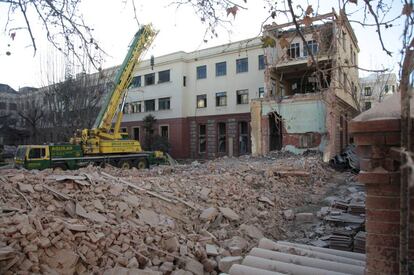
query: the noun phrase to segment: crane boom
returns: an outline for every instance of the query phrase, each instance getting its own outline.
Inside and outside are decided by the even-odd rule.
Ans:
[[[135,67],[143,53],[151,44],[156,34],[151,25],[144,25],[135,35],[130,45],[129,50],[122,64],[118,70],[114,82],[114,89],[107,97],[94,123],[93,128],[97,128],[104,132],[109,133],[112,127],[113,118],[117,115],[122,117],[122,110],[119,110],[119,106],[122,101],[128,87],[132,79],[132,74]]]
[[[139,141],[125,139],[126,136],[119,132],[123,114],[122,110],[124,105],[128,88],[131,82],[134,69],[138,63],[143,54],[151,44],[157,33],[150,24],[141,27],[134,37],[131,43],[127,54],[115,77],[113,90],[108,94],[96,119],[92,129],[84,129],[75,133],[75,136],[71,139],[71,143],[81,145],[82,149],[85,154],[107,154],[130,153],[136,153],[142,151]],[[112,128],[112,126],[115,119],[115,124]]]

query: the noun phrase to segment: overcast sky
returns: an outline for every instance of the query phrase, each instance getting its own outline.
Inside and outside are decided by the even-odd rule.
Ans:
[[[146,56],[158,56],[178,51],[185,51],[189,52],[209,47],[254,37],[260,33],[260,28],[263,21],[268,15],[267,11],[260,0],[248,0],[247,10],[240,10],[228,30],[219,28],[219,37],[212,40],[208,37],[209,43],[203,43],[205,29],[191,7],[182,7],[168,6],[172,1],[136,0],[138,20],[141,24],[152,23],[160,32]],[[35,32],[39,49],[34,57],[33,50],[30,46],[27,34],[21,31],[17,33],[14,41],[3,31],[7,13],[4,5],[0,5],[0,83],[8,84],[16,90],[20,87],[29,86],[39,87],[46,84],[58,75],[62,75],[64,71],[64,62],[50,45],[43,41],[44,35],[38,27]],[[128,45],[138,28],[130,2],[119,0],[106,1],[98,0],[84,0],[80,8],[87,23],[94,28],[94,34],[101,47],[108,53],[102,67],[107,68],[121,63],[127,51]],[[401,47],[401,26],[397,26],[384,33],[384,40],[387,47],[394,52],[394,57],[390,58],[381,50],[375,30],[371,28],[365,29],[357,24],[352,24],[356,33],[361,51],[359,55],[359,63],[361,67],[377,69],[390,66],[397,70],[398,52]],[[328,4],[337,2],[332,0],[324,0],[319,9],[319,13],[331,12],[332,6]],[[402,6],[399,0],[391,1],[393,6],[394,13],[389,16],[394,16],[401,12]],[[361,12],[356,12],[350,19],[361,18]],[[15,26],[19,26],[19,21],[12,22]],[[5,55],[7,51],[11,52],[10,56]],[[279,24],[284,19],[277,19]],[[231,15],[227,18],[232,19]]]

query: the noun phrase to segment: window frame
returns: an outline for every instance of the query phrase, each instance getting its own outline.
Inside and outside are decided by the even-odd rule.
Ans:
[[[17,103],[11,102],[9,102],[9,111],[17,111],[18,105],[17,107]]]
[[[367,86],[365,87],[364,88],[364,96],[368,96],[366,97],[371,96],[372,96],[372,90],[371,86]]]
[[[236,59],[236,74],[243,73],[249,72],[248,71],[248,66],[249,68],[248,61],[248,57],[246,57],[242,58]],[[244,62],[245,61],[247,62]]]
[[[158,101],[158,110],[170,110],[171,108],[171,97],[165,97],[163,98],[159,98]],[[168,104],[168,107],[166,108],[161,108],[161,100],[163,103],[165,99],[167,103],[168,102],[167,106]]]
[[[149,100],[144,100],[144,108],[145,108],[144,112],[149,112],[157,110],[155,109],[156,105],[155,103],[155,99],[147,99]],[[147,102],[153,102],[153,110],[148,110],[147,107]]]
[[[144,85],[147,86],[155,85],[155,73],[148,73],[150,74],[145,74],[144,77]],[[153,78],[153,82],[149,83],[148,82],[149,79],[152,79],[148,77],[152,76]]]
[[[163,83],[170,82],[170,69],[166,70],[160,71],[158,73],[158,83]],[[168,75],[168,79],[163,79],[164,76],[161,75],[165,74]]]
[[[299,42],[295,42],[290,44],[288,49],[287,50],[287,55],[292,59],[296,59],[300,57],[300,44]],[[292,56],[292,51],[294,54],[294,56]]]
[[[207,153],[207,125],[205,124],[198,124],[197,128],[198,140],[198,152],[199,154],[203,154]],[[202,140],[204,145],[204,149],[205,150],[201,151],[201,144]],[[205,127],[204,128],[204,134],[201,134],[201,126]]]
[[[227,153],[227,123],[225,122],[218,122],[217,125],[217,153],[220,154]],[[222,141],[224,141],[224,150],[221,150],[220,143]],[[223,126],[224,124],[224,133],[221,133],[221,126]]]
[[[166,138],[168,141],[170,137],[170,133],[169,129],[170,131],[169,125],[165,124],[161,125],[159,125],[159,136]],[[163,136],[163,128],[166,127],[167,127],[167,136]]]
[[[196,79],[198,80],[202,79],[206,79],[207,77],[207,65],[201,65],[196,67]],[[204,69],[204,71],[201,70]],[[201,73],[204,72],[204,74]]]
[[[227,63],[228,62],[225,61],[221,62],[215,63],[216,77],[222,76],[226,76],[227,74]],[[220,66],[223,65],[224,65],[224,70],[221,71],[221,74],[220,71]],[[222,66],[221,69],[223,69],[223,68]]]
[[[142,85],[142,76],[140,75],[136,76],[134,76],[131,81],[129,88],[134,88],[141,87]],[[139,80],[139,81],[136,80],[140,79]]]
[[[259,55],[258,58],[258,70],[264,70],[266,66],[265,61],[264,55]]]
[[[217,92],[215,97],[216,99],[216,107],[223,107],[227,106],[227,92]],[[224,103],[221,101],[224,100]]]
[[[196,108],[199,109],[207,108],[207,94],[203,94],[199,95],[196,95]],[[200,100],[203,100],[204,104],[203,105],[205,106],[202,106],[199,104]]]
[[[247,89],[236,90],[236,104],[239,105],[244,105],[249,103],[249,90]],[[243,96],[246,96],[247,94],[247,101],[246,98]]]
[[[140,126],[135,126],[131,128],[133,137],[131,137],[135,140],[140,141],[140,137],[141,131]],[[137,139],[135,134],[136,134],[135,130],[138,129],[138,139]]]
[[[304,43],[303,50],[303,56],[306,57],[308,56],[307,48],[308,46],[311,49],[312,55],[317,55],[319,51],[319,46],[316,40],[313,39],[313,40],[306,41],[306,45]],[[307,45],[307,47],[305,46]]]
[[[264,87],[259,87],[258,90],[258,98],[264,98]]]

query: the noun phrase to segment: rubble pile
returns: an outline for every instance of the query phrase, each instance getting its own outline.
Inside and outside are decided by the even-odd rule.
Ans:
[[[2,188],[0,196],[0,274],[46,273],[51,274],[89,274],[93,272],[100,274],[196,274],[227,272],[232,264],[240,262],[244,254],[262,238],[285,239],[287,227],[282,210],[302,205],[310,194],[320,195],[325,192],[325,182],[332,171],[315,156],[308,157],[260,158],[243,157],[238,159],[223,158],[201,164],[197,162],[187,165],[157,167],[147,170],[89,167],[74,171],[47,170],[33,171],[7,169],[1,170],[0,181]]]
[[[365,253],[365,241],[366,237],[365,226],[365,203],[366,195],[364,186],[355,181],[355,178],[348,173],[349,177],[345,177],[345,182],[336,187],[335,194],[327,197],[323,200],[324,206],[317,208],[312,212],[296,213],[291,209],[283,211],[286,219],[295,220],[296,231],[290,239],[303,243],[325,248]],[[306,233],[298,237],[300,231]]]

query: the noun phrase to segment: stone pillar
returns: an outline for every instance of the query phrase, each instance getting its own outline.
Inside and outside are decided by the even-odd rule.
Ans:
[[[190,124],[190,157],[194,159],[195,158],[197,158],[197,154],[198,150],[197,145],[198,141],[197,140],[198,135],[197,131],[198,131],[197,127],[197,123],[195,121],[191,121]]]
[[[213,159],[211,158],[215,158],[217,154],[217,128],[216,121],[214,120],[208,120],[207,123],[207,157]]]
[[[238,140],[237,135],[238,129],[237,124],[237,120],[233,118],[227,120],[227,130],[226,128],[227,134],[226,132],[228,143],[227,141],[228,151],[227,149],[229,158],[230,157],[234,157],[233,156],[235,153],[237,157],[239,155],[238,148]]]
[[[251,120],[250,124],[251,134],[250,132],[251,140],[251,151],[253,156],[263,155],[262,154],[262,143],[261,122],[262,102],[259,98],[259,100],[252,100],[250,104]]]
[[[357,153],[360,159],[361,172],[358,177],[358,181],[365,184],[367,193],[366,204],[366,229],[367,235],[366,244],[367,262],[365,270],[366,274],[398,274],[398,267],[400,212],[400,154],[394,149],[398,149],[400,145],[400,120],[396,118],[392,119],[374,120],[363,120],[357,118],[350,123],[350,132],[357,146]],[[411,191],[410,202],[411,207],[410,214],[410,231],[409,250],[410,260],[414,261],[414,191]],[[371,116],[367,115],[364,117],[368,118]],[[378,117],[374,115],[370,117]]]

